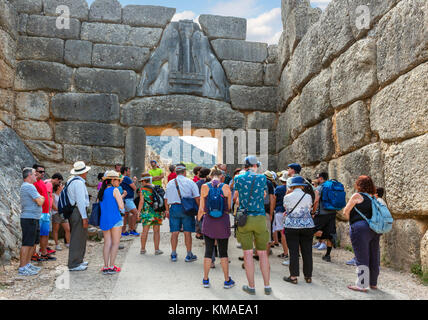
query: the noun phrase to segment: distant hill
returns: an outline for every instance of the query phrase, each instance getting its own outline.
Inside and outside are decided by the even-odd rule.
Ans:
[[[195,146],[184,141],[178,137],[165,137],[168,139],[165,141],[161,141],[161,136],[146,136],[147,145],[148,145],[158,154],[163,158],[168,159],[172,159],[172,163],[175,164],[181,162],[191,162],[201,166],[209,167],[210,168],[216,164],[216,157],[212,154],[203,151]]]

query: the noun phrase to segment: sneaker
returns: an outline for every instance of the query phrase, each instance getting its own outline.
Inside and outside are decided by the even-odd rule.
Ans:
[[[177,255],[175,254],[171,254],[171,260],[172,262],[176,262],[177,260]]]
[[[87,268],[87,266],[81,264],[81,265],[78,266],[74,268],[69,268],[69,271],[85,271]]]
[[[134,230],[133,230],[128,233],[131,235],[136,236],[140,236],[140,233],[139,233]]]
[[[162,250],[155,250],[155,255],[160,255],[164,253]]]
[[[225,289],[229,289],[233,287],[235,284],[235,282],[231,279],[233,278],[229,277],[229,280],[224,282],[224,287]]]
[[[109,268],[108,273],[111,274],[115,274],[120,272],[121,270],[121,268],[114,266],[111,268]]]
[[[70,247],[70,244],[68,243],[64,245],[68,248]]]
[[[197,260],[197,256],[192,254],[190,257],[190,255],[186,256],[185,261],[186,262],[192,262]]]
[[[31,257],[31,261],[43,261],[39,258],[41,257],[36,253],[32,255],[34,256]]]
[[[265,286],[264,291],[265,295],[270,295],[272,292],[272,288],[270,287],[266,288]]]
[[[210,286],[209,280],[210,279],[206,280],[204,278],[202,283],[204,288],[209,288]]]
[[[242,245],[241,244],[237,244],[237,246],[235,246],[239,249],[242,249]]]
[[[62,249],[62,248],[59,244],[58,245],[57,244],[55,248],[57,251],[61,251]]]
[[[29,268],[34,271],[38,272],[42,269],[39,267],[35,266],[30,263],[27,264],[28,268]]]
[[[290,264],[290,261],[288,260],[284,260],[282,263],[282,265],[287,266],[291,265]]]
[[[320,243],[322,244],[318,246],[317,250],[321,250],[319,251],[323,250],[326,250],[327,248],[326,244],[323,242],[324,243]]]
[[[47,255],[41,255],[41,258],[44,259],[46,260],[44,261],[54,261],[58,259],[54,257],[53,257],[49,254],[45,254]]]
[[[37,275],[37,272],[32,270],[27,266],[23,266],[25,267],[20,267],[18,270],[18,274],[22,276],[30,276]]]
[[[131,234],[128,232],[123,232],[122,231],[121,236],[128,236]]]
[[[81,263],[81,265],[88,266],[89,262],[84,261],[84,262]]]
[[[331,258],[330,255],[325,255],[322,257],[322,261],[323,260],[327,262],[331,262]]]
[[[53,254],[57,253],[56,252],[56,250],[50,249],[52,248],[47,247],[47,253],[48,255]]]
[[[318,249],[318,248],[321,244],[322,243],[318,242],[311,247],[314,249]]]
[[[108,275],[109,274],[109,270],[111,270],[107,267],[103,267],[101,270],[103,275]]]
[[[346,265],[356,266],[356,260],[354,256],[352,259],[346,262]]]
[[[256,291],[255,293],[255,288],[251,288],[246,285],[245,284],[242,288],[242,290],[251,295],[255,295]]]
[[[144,255],[144,253],[145,255],[147,251],[145,249],[141,249],[140,252],[140,254]]]
[[[118,249],[120,250],[125,248],[125,246],[121,244],[119,244],[119,248]]]

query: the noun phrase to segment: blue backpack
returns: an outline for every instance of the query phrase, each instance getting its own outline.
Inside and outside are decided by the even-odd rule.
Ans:
[[[321,202],[324,209],[338,211],[342,209],[346,206],[346,193],[342,184],[336,180],[327,180],[322,186]]]
[[[219,186],[215,187],[211,183],[207,183],[208,187],[209,187],[209,191],[207,199],[207,207],[208,213],[211,217],[215,218],[219,218],[223,215],[224,205],[224,195],[222,189],[224,183],[221,183]]]
[[[375,232],[379,234],[383,234],[389,232],[392,228],[393,218],[390,212],[386,206],[381,203],[374,197],[371,197],[368,193],[363,193],[371,199],[372,205],[372,216],[370,220],[364,215],[355,207],[354,207],[357,212],[368,222],[370,228]]]
[[[58,202],[58,213],[63,215],[65,219],[69,219],[73,211],[75,206],[71,206],[67,191],[70,184],[74,181],[80,179],[76,177],[75,177],[65,185],[64,189],[61,192]]]

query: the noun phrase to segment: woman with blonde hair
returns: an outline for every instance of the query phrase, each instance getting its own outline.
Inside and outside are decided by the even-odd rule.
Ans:
[[[103,274],[114,274],[121,271],[120,267],[115,266],[115,261],[119,247],[123,223],[121,214],[120,213],[125,211],[123,199],[118,188],[122,180],[116,171],[108,171],[103,179],[103,182],[97,198],[100,203],[101,210],[100,227],[103,232],[104,240],[104,247],[103,252],[104,262],[104,266],[102,270]]]

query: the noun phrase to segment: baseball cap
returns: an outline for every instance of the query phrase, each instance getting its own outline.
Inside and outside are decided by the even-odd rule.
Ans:
[[[250,155],[252,156],[247,156],[244,161],[246,165],[253,166],[253,165],[257,165],[257,167],[260,167],[261,166],[261,162],[259,161],[258,160],[256,156]]]
[[[297,172],[295,173],[300,173],[302,168],[301,167],[300,165],[296,163],[291,163],[293,164],[289,164],[287,167],[295,170]]]

